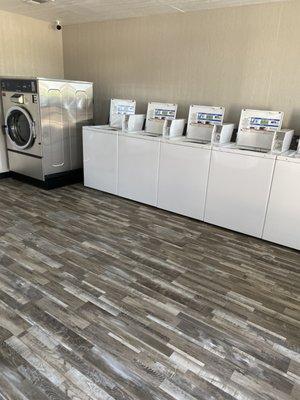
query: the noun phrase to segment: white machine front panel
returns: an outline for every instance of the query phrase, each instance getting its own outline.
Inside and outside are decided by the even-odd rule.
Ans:
[[[122,129],[122,125],[123,115],[131,115],[135,114],[136,106],[136,101],[134,100],[115,99],[111,99],[110,110],[110,117],[109,119],[110,123],[109,123],[111,127],[113,127],[117,129]]]
[[[276,163],[273,181],[267,214],[267,215],[263,238],[273,242],[300,250],[300,188],[299,184],[300,180],[300,162],[294,162],[281,160],[277,160]]]
[[[205,216],[205,221],[220,226],[250,235],[258,237],[262,237],[267,205],[271,184],[275,160],[271,158],[258,157],[240,154],[229,153],[222,151],[213,150],[212,154],[209,181],[207,193]]]
[[[84,185],[88,187],[114,194],[117,194],[117,176],[118,154],[118,139],[117,134],[107,133],[100,130],[99,131],[85,127],[83,131],[83,145],[84,167]]]
[[[254,129],[276,131],[282,128],[284,113],[279,111],[254,110],[247,109],[242,110],[239,127],[239,131],[243,129]]]
[[[200,220],[204,220],[204,212],[206,192],[209,169],[211,150],[207,149],[165,143],[161,143],[159,177],[158,200],[158,207],[164,209],[180,214]]]
[[[119,135],[119,155],[118,178],[118,193],[120,196],[155,206],[157,202],[158,172],[159,156],[159,141],[143,139],[143,138],[128,137]]]

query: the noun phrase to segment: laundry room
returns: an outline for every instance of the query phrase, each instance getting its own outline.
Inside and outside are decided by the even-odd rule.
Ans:
[[[300,398],[300,74],[300,0],[0,0],[0,400],[209,400],[295,400]]]

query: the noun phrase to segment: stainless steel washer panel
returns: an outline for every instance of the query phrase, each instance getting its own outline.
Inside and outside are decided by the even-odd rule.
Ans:
[[[40,104],[43,154],[43,162],[45,174],[50,174],[77,169],[82,167],[82,125],[91,125],[93,118],[93,87],[91,83],[83,83],[66,81],[38,80],[38,88]]]

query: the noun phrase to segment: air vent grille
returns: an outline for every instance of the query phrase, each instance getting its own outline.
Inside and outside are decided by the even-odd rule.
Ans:
[[[43,4],[55,1],[56,0],[22,0],[26,3],[33,4]]]

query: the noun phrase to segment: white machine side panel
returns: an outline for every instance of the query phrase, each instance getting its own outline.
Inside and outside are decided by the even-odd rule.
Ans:
[[[276,163],[269,204],[263,238],[270,241],[277,243],[300,250],[300,188],[299,184],[300,180],[300,163],[289,162],[282,160],[277,160]]]
[[[270,189],[275,160],[268,158],[258,157],[240,154],[229,153],[213,150],[212,153],[210,173],[207,195],[205,217],[205,221],[216,225],[261,238],[262,236],[267,204],[269,196]]]
[[[130,137],[119,136],[119,154],[118,177],[118,194],[121,196],[147,204],[155,206],[157,201],[158,174],[159,152],[160,143],[156,141],[142,139]]]
[[[105,133],[94,130],[90,130],[84,127],[83,136],[84,171],[84,185],[88,187],[114,194],[117,194],[117,176],[118,154],[118,138],[117,134]]]
[[[201,220],[204,220],[204,212],[206,192],[209,168],[211,150],[207,149],[164,143],[161,146],[159,176],[158,203],[158,207],[190,217]]]

